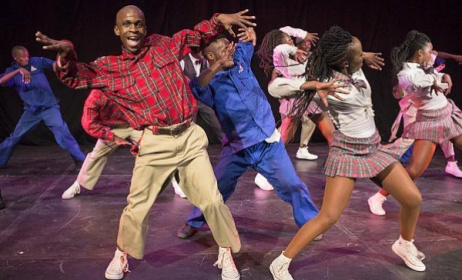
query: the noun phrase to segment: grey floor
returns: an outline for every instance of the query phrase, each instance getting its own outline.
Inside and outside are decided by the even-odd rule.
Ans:
[[[71,200],[63,201],[60,194],[75,180],[77,174],[68,155],[57,147],[38,147],[18,146],[7,168],[0,170],[0,185],[7,207],[0,211],[0,280],[59,279],[104,279],[104,272],[113,255],[120,214],[125,205],[134,160],[126,149],[120,149],[112,157],[94,191],[86,192]],[[445,160],[438,150],[429,168],[417,184],[422,192],[424,200],[415,238],[418,248],[426,254],[427,272],[416,272],[409,269],[389,248],[399,235],[399,206],[393,198],[389,198],[385,206],[388,215],[379,218],[369,213],[366,199],[378,190],[369,180],[358,180],[349,205],[337,224],[325,233],[323,240],[309,245],[293,262],[290,269],[295,279],[462,279],[462,181],[444,173]],[[141,260],[130,259],[130,271],[124,279],[221,279],[219,270],[213,266],[217,255],[217,248],[209,231],[205,228],[190,240],[182,240],[176,237],[176,232],[184,223],[191,204],[175,195],[170,187],[157,201],[151,211],[145,258]],[[234,256],[242,279],[272,279],[268,266],[287,244],[297,229],[293,220],[290,206],[278,199],[274,193],[257,189],[253,183],[255,171],[249,171],[240,179],[237,190],[228,203],[237,224],[243,246],[241,253]],[[326,144],[311,144],[311,151],[321,157],[316,161],[295,160],[296,144],[291,144],[288,149],[298,174],[308,186],[315,202],[321,206],[324,180],[321,170],[327,151]],[[213,164],[219,159],[220,146],[215,145],[208,148]],[[88,151],[93,147],[87,146],[83,150]]]

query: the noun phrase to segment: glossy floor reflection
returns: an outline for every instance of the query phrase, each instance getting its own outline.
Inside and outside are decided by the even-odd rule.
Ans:
[[[104,279],[104,272],[114,253],[119,217],[125,205],[134,160],[126,149],[119,149],[110,160],[94,191],[85,191],[74,199],[63,201],[60,194],[75,181],[76,175],[72,161],[59,147],[37,147],[19,146],[6,169],[0,169],[0,185],[7,208],[0,211],[0,280],[59,279]],[[295,279],[461,279],[462,271],[462,180],[445,174],[444,169],[446,162],[438,150],[427,172],[416,182],[423,194],[422,211],[416,234],[416,244],[426,255],[427,272],[415,272],[405,267],[404,263],[390,249],[399,234],[399,206],[392,197],[386,203],[387,216],[380,217],[369,214],[367,198],[378,190],[369,180],[358,180],[349,205],[337,224],[324,234],[324,239],[309,245],[293,262],[290,269]],[[130,259],[130,271],[124,279],[221,279],[219,270],[213,266],[218,250],[209,231],[205,228],[188,241],[176,238],[176,231],[184,224],[190,205],[187,201],[175,195],[170,187],[158,200],[151,211],[145,259],[141,260]],[[228,202],[241,236],[242,252],[234,256],[242,279],[272,279],[268,266],[287,244],[297,229],[293,220],[290,206],[278,199],[274,193],[258,189],[253,183],[256,173],[250,170],[240,180],[235,193]],[[291,144],[288,148],[298,174],[308,186],[315,201],[319,207],[322,200],[324,180],[321,170],[327,151],[326,144],[311,144],[310,151],[320,156],[317,161],[295,160],[296,144]],[[215,145],[208,148],[213,164],[219,159],[220,147]],[[90,145],[83,150],[91,150]]]

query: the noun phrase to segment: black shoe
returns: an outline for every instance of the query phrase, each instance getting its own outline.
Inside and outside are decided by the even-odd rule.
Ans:
[[[187,239],[189,238],[198,232],[198,229],[190,226],[186,224],[186,225],[181,228],[177,233],[178,238]]]
[[[0,210],[5,208],[5,204],[3,200],[2,194],[1,193],[1,189],[0,191]]]

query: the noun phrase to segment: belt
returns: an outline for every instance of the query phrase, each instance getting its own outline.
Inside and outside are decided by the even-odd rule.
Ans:
[[[187,121],[170,127],[156,127],[152,126],[147,128],[150,130],[156,135],[164,135],[177,136],[183,133],[186,129],[190,127],[191,121]]]

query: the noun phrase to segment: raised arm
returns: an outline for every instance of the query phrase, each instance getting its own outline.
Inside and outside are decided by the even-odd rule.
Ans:
[[[4,74],[0,76],[0,84],[3,86],[11,86],[14,84],[10,83],[9,83],[15,75],[20,74],[22,75],[22,82],[24,82],[26,84],[30,83],[31,79],[31,75],[30,72],[25,69],[21,67],[15,70]]]
[[[455,61],[460,65],[462,65],[462,55],[457,55],[449,53],[438,51],[437,54],[438,57],[445,59],[450,59]]]
[[[192,47],[200,47],[203,42],[207,43],[214,39],[217,34],[221,33],[223,29],[230,33],[234,38],[236,36],[233,30],[233,26],[237,26],[242,29],[246,29],[257,25],[250,20],[255,20],[255,16],[245,15],[249,12],[247,10],[232,14],[216,14],[209,20],[205,20],[196,25],[193,30],[183,30],[176,33],[172,36],[172,40],[169,48],[175,53],[179,60],[181,60],[190,52],[189,48],[185,48],[185,46]]]

